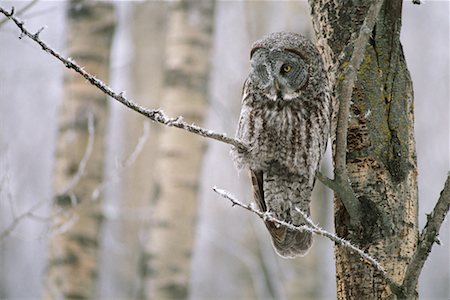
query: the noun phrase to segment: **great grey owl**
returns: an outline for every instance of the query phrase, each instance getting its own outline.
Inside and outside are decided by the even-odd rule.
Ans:
[[[275,217],[295,225],[304,225],[304,219],[299,210],[310,216],[309,203],[315,180],[315,175],[326,146],[330,125],[330,100],[326,74],[320,54],[311,42],[299,34],[285,32],[271,33],[253,44],[250,55],[251,69],[243,88],[242,107],[236,137],[249,145],[249,151],[243,151],[233,148],[232,154],[238,167],[250,170],[255,199],[262,211],[268,211]],[[281,256],[288,258],[305,255],[312,243],[312,233],[295,231],[265,221],[266,226],[272,237],[274,247]]]

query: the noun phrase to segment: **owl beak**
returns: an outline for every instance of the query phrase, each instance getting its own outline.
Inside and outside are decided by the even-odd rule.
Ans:
[[[277,93],[281,91],[280,85],[277,79],[274,79],[273,81],[273,85],[275,88]]]

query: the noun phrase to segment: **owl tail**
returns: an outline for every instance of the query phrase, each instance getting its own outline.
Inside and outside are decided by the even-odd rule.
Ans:
[[[274,247],[277,253],[281,256],[287,258],[294,258],[298,256],[304,256],[308,251],[312,244],[312,234],[309,232],[289,229],[269,221],[265,221],[265,224],[271,236]],[[270,211],[270,210],[266,203],[264,195],[264,177],[263,172],[251,170],[251,176],[255,200],[257,201],[258,205],[262,211]],[[304,224],[304,217],[299,212],[294,209],[294,210],[290,212],[291,218],[290,222],[294,225],[300,225]],[[309,202],[306,202],[300,205],[308,217],[310,215],[309,208]],[[279,187],[283,186],[280,182],[280,178],[277,180],[270,181]],[[292,180],[288,180],[288,186]],[[304,196],[299,195],[299,199]]]
[[[272,237],[273,245],[277,253],[281,256],[285,258],[293,258],[306,255],[312,244],[312,234],[309,232],[307,232],[289,229],[283,226],[277,226],[276,224],[266,221],[266,226],[268,230]]]

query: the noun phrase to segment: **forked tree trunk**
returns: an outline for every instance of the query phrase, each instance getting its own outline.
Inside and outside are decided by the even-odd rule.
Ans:
[[[417,169],[413,123],[413,98],[412,83],[405,61],[400,40],[402,0],[386,0],[381,10],[370,40],[366,47],[365,57],[359,70],[356,84],[353,91],[349,122],[347,157],[347,167],[352,186],[361,205],[360,220],[363,226],[361,230],[355,232],[350,229],[348,215],[340,200],[335,199],[335,225],[337,234],[341,237],[348,239],[377,259],[394,280],[401,284],[408,263],[417,245]],[[319,44],[327,66],[330,67],[336,63],[341,51],[346,51],[345,61],[349,59],[353,45],[346,48],[347,44],[357,36],[372,1],[350,1],[310,0],[313,22]],[[335,246],[337,294],[338,299],[396,299],[380,274],[358,257],[339,246]],[[338,103],[341,91],[335,90],[334,100]],[[337,76],[336,81],[342,80],[342,76]]]
[[[165,127],[160,130],[158,141],[158,149],[153,182],[155,186],[154,209],[151,215],[152,226],[147,252],[142,263],[146,281],[144,295],[150,299],[187,299],[191,261],[197,213],[199,182],[203,154],[205,150],[205,142],[201,137],[192,135],[180,130]],[[188,123],[202,124],[207,111],[208,81],[210,65],[210,49],[212,44],[214,5],[214,1],[187,0],[170,2],[168,17],[163,93],[161,107],[170,116],[183,116]]]
[[[94,299],[98,268],[97,263],[98,238],[102,218],[100,198],[93,202],[91,194],[102,181],[104,160],[104,139],[108,113],[106,96],[88,83],[83,78],[71,71],[66,71],[64,79],[64,92],[60,109],[58,138],[56,148],[54,183],[56,197],[53,210],[52,226],[54,230],[49,242],[49,255],[44,286],[44,299]],[[70,1],[68,5],[67,44],[67,54],[88,71],[103,79],[108,80],[109,70],[110,50],[115,24],[114,4],[104,2]],[[89,158],[86,162],[84,172],[79,171],[83,168],[83,157]],[[91,148],[88,144],[89,140],[93,143]]]

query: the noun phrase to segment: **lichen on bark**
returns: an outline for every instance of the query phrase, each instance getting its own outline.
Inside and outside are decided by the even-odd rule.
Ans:
[[[407,68],[399,38],[401,23],[402,2],[390,0],[384,3],[366,49],[364,59],[360,67],[352,96],[347,139],[347,169],[351,185],[360,204],[360,219],[362,226],[358,231],[350,227],[349,216],[341,202],[335,198],[335,225],[337,234],[341,237],[348,239],[377,259],[395,281],[401,282],[407,265],[417,244],[417,179],[415,145],[413,131],[413,95],[411,79]],[[342,63],[350,58],[353,48],[352,42],[359,31],[371,3],[367,1],[360,2],[319,0],[310,2],[314,26],[319,46],[327,66],[331,69],[337,63]],[[336,246],[337,295],[339,299],[389,298],[394,297],[383,277],[355,256],[341,247]],[[333,90],[334,107],[336,111],[340,97],[340,89]],[[331,74],[330,78],[337,79],[338,86],[342,76],[340,72],[345,69],[345,62],[335,75]],[[338,62],[342,50],[345,58]]]

